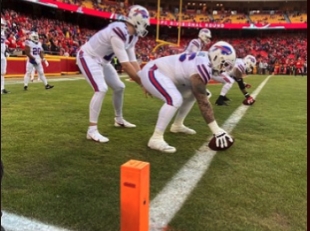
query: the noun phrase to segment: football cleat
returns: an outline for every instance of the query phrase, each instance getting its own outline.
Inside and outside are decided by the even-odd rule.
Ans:
[[[24,86],[24,90],[28,90],[28,86]]]
[[[45,87],[46,90],[51,89],[54,87],[54,86],[47,84]]]
[[[86,138],[89,140],[92,140],[97,142],[104,143],[108,142],[109,140],[108,138],[103,136],[97,131],[93,132],[87,132]]]
[[[118,119],[114,118],[115,123],[114,124],[115,127],[119,127],[132,128],[136,127],[136,125],[134,124],[129,123],[129,122],[124,119],[123,118],[121,122],[120,122],[116,120]]]
[[[162,139],[157,139],[151,138],[148,143],[148,147],[152,149],[160,151],[166,153],[172,153],[176,152],[176,148],[168,145],[168,143],[167,143]]]
[[[216,100],[215,104],[219,106],[227,106],[229,105],[225,102],[223,98],[221,98],[221,96]]]
[[[207,88],[206,91],[208,99],[210,99],[212,96],[212,94]]]
[[[230,99],[225,96],[222,96],[223,100],[226,101],[232,101]]]
[[[179,133],[192,134],[190,135],[196,134],[196,131],[183,125],[179,125],[179,126],[172,124],[171,129],[170,127],[170,132],[175,133]]]
[[[4,88],[1,92],[1,94],[6,94],[11,93],[5,89]]]

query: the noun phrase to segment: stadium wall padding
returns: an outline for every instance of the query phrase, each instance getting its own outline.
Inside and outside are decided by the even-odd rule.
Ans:
[[[48,62],[49,62],[49,66],[47,67],[46,68],[44,63],[42,63],[44,69],[45,75],[50,76],[59,76],[69,74],[77,74],[79,73],[79,69],[77,65],[76,64],[76,59],[72,57],[54,56],[45,56]],[[25,57],[8,57],[7,60],[7,71],[5,77],[22,77],[25,75],[26,69],[26,62],[27,58]]]

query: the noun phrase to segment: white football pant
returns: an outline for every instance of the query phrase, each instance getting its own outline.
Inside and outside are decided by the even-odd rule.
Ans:
[[[122,110],[123,104],[123,97],[125,85],[120,79],[114,67],[110,64],[102,65],[102,60],[99,58],[93,57],[89,55],[82,50],[80,50],[77,55],[77,64],[85,78],[95,92],[91,100],[90,105],[90,123],[97,123],[101,109],[102,103],[105,95],[108,89],[108,86],[112,88],[113,92],[113,104],[115,112],[115,116],[118,117],[123,118]]]
[[[7,62],[6,58],[4,57],[2,58],[1,59],[1,92],[4,88],[4,82],[5,84],[4,75],[6,74]]]
[[[216,76],[212,76],[212,79],[216,81],[224,84],[221,90],[221,91],[220,95],[222,96],[226,96],[226,95],[233,85],[233,83],[236,81],[226,73],[224,72],[225,73],[221,73],[221,74]]]
[[[29,81],[31,74],[34,68],[36,70],[40,79],[41,79],[45,86],[47,85],[47,80],[44,74],[44,71],[42,63],[40,63],[36,65],[34,65],[28,61],[26,63],[26,72],[24,78],[24,86],[28,86]]]
[[[153,63],[149,63],[139,72],[139,76],[144,87],[149,93],[158,98],[164,101],[165,103],[160,110],[158,118],[156,125],[156,130],[164,132],[175,114],[178,109],[179,111],[174,122],[182,125],[185,118],[191,109],[195,102],[195,98],[191,91],[190,86],[176,86],[170,78],[161,73]]]

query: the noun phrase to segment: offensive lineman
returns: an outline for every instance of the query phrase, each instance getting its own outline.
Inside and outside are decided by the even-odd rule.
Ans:
[[[39,77],[42,81],[44,85],[46,90],[53,88],[54,86],[48,84],[47,80],[44,74],[44,68],[43,70],[42,60],[47,68],[50,65],[44,57],[44,51],[40,42],[39,41],[39,37],[37,33],[36,32],[32,32],[29,36],[29,40],[25,40],[25,53],[28,57],[26,65],[26,72],[24,78],[24,90],[28,90],[28,85],[30,77],[31,74],[34,68],[36,69]]]
[[[99,116],[104,98],[109,86],[113,91],[113,104],[115,113],[114,126],[119,127],[133,128],[137,126],[124,120],[122,111],[123,105],[123,98],[125,85],[120,79],[114,67],[112,66],[111,61],[114,56],[118,58],[123,70],[136,82],[141,85],[140,79],[137,73],[140,69],[135,53],[135,45],[139,37],[144,37],[149,32],[145,29],[150,23],[149,13],[145,7],[135,5],[130,8],[128,15],[123,22],[115,22],[111,23],[106,27],[95,34],[82,46],[77,54],[77,63],[84,76],[93,89],[94,93],[89,106],[89,125],[86,138],[99,142],[109,142],[108,138],[100,134],[97,127]]]
[[[216,76],[212,76],[212,77],[215,81],[220,82],[224,84],[221,91],[220,95],[216,101],[216,105],[221,106],[226,105],[228,104],[224,101],[231,101],[226,96],[227,93],[230,89],[235,81],[237,81],[239,87],[246,99],[244,102],[245,105],[251,105],[255,103],[255,101],[251,96],[245,89],[251,87],[251,85],[244,83],[243,79],[243,75],[247,74],[246,73],[246,69],[249,73],[253,67],[254,68],[256,64],[256,59],[255,57],[251,55],[247,55],[244,59],[238,58],[237,57],[236,62],[233,69],[229,72],[224,72]]]
[[[6,39],[5,34],[6,26],[6,22],[5,20],[1,18],[1,94],[6,94],[10,92],[6,90],[4,86],[5,82],[5,80],[4,76],[6,73],[7,62],[6,57],[6,45],[5,43]]]
[[[147,91],[154,96],[164,101],[164,105],[161,107],[154,132],[148,143],[148,147],[167,153],[172,153],[176,152],[176,148],[165,142],[164,137],[165,130],[175,114],[178,109],[179,111],[170,130],[175,133],[179,132],[189,134],[196,134],[194,130],[185,126],[183,122],[196,100],[203,117],[207,123],[210,129],[217,139],[218,146],[225,147],[227,146],[226,138],[232,140],[229,134],[218,126],[213,114],[213,110],[206,93],[206,86],[212,75],[212,69],[217,70],[221,70],[224,68],[228,71],[234,66],[236,55],[234,48],[228,43],[220,41],[216,43],[210,48],[209,52],[201,52],[188,54],[184,53],[164,57],[148,62],[139,73],[143,85]]]

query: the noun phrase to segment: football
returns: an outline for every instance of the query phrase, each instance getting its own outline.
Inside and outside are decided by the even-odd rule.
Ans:
[[[226,138],[227,140],[228,146],[223,148],[219,147],[216,146],[216,139],[214,136],[209,142],[208,147],[209,145],[209,148],[215,151],[222,151],[226,150],[232,146],[234,144],[235,140],[233,137],[232,140],[233,138],[233,142],[230,142],[228,138]]]
[[[251,96],[250,99],[247,99],[247,98],[243,100],[243,104],[249,106],[249,105],[253,105],[255,102],[255,98],[254,100]]]

